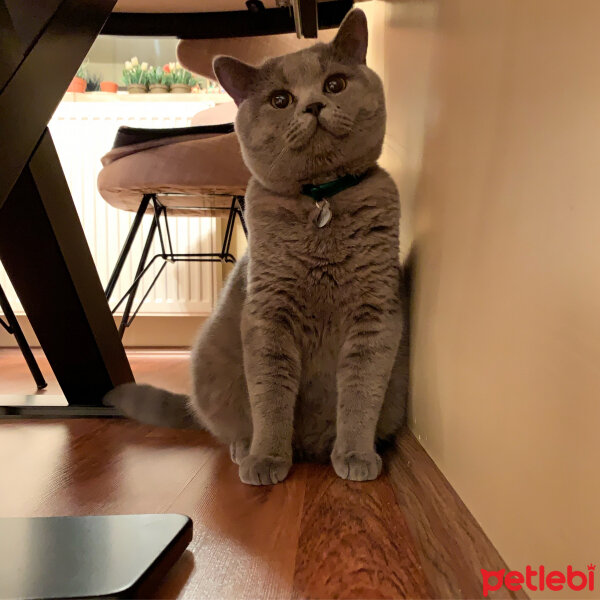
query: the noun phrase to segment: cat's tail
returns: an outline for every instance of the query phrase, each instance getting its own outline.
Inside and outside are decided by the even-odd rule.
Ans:
[[[117,387],[109,392],[103,399],[104,405],[113,406],[123,415],[136,420],[142,423],[159,426],[184,429],[203,429],[202,425],[196,419],[191,408],[189,399],[186,395],[173,393],[150,385],[129,383]]]

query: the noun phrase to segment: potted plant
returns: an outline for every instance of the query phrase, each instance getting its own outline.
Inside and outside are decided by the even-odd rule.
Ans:
[[[87,83],[87,72],[86,68],[87,62],[86,60],[78,69],[76,75],[72,80],[66,91],[71,92],[82,93],[86,91]]]
[[[202,92],[206,92],[208,89],[208,80],[204,77],[198,77],[197,80],[197,84],[198,90]]]
[[[192,86],[196,85],[197,81],[190,72],[185,69],[178,63],[171,63],[162,68],[169,67],[172,78],[171,91],[173,93],[190,93]]]
[[[118,87],[117,83],[116,83],[112,81],[102,81],[100,84],[100,89],[102,92],[113,93],[117,93]]]
[[[101,76],[95,75],[90,73],[86,78],[86,92],[95,92],[100,90],[100,86]]]
[[[160,67],[154,67],[149,67],[147,76],[150,93],[167,93],[172,80],[171,74]]]
[[[123,71],[123,79],[129,93],[146,93],[147,87],[146,89],[148,70],[148,63],[144,62],[140,65],[137,57],[133,57],[130,61],[126,61],[124,70]]]

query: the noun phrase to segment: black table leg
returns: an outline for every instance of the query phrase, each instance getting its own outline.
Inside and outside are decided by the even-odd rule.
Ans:
[[[0,0],[0,16],[2,60],[0,67],[0,131],[3,139],[0,154],[0,257],[66,397],[47,395],[0,397],[0,414],[61,415],[109,415],[113,409],[101,406],[102,396],[115,385],[134,380],[121,344],[50,136],[46,127],[66,88],[113,8],[117,0],[50,0],[42,2],[20,2]]]
[[[27,166],[0,210],[0,257],[69,404],[81,406],[100,406],[103,395],[117,385],[134,379],[105,296],[49,132],[46,131]]]

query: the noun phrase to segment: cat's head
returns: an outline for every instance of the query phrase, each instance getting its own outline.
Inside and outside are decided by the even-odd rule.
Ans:
[[[385,107],[383,89],[380,79],[365,63],[368,37],[366,18],[362,11],[355,9],[347,15],[331,44],[318,43],[311,47],[291,54],[269,59],[259,67],[253,67],[230,57],[218,56],[212,65],[220,83],[238,105],[236,128],[245,161],[254,176],[266,187],[283,192],[295,191],[300,184],[322,182],[348,173],[359,174],[375,163],[381,151],[385,127]]]

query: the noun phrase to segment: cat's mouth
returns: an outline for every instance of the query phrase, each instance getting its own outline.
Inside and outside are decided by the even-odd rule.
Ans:
[[[318,115],[317,119],[318,127],[323,129],[335,137],[340,138],[347,137],[351,132],[355,121],[346,113],[338,109],[333,109],[331,110],[324,110]]]
[[[315,133],[316,135],[318,131],[323,131],[332,136],[336,138],[342,138],[346,137],[350,134],[351,130],[349,127],[344,124],[334,123],[324,119],[318,118],[317,121],[317,127]]]
[[[286,135],[286,139],[288,146],[294,150],[305,150],[309,145],[324,144],[349,136],[350,132],[347,128],[336,127],[325,120],[313,118],[310,122],[299,128],[292,128],[288,135]]]
[[[304,150],[309,144],[324,143],[346,137],[351,134],[352,126],[352,120],[339,112],[328,113],[324,111],[318,116],[304,115],[293,122],[286,132],[285,138],[289,147],[295,150]]]
[[[325,124],[317,119],[317,127],[315,133],[316,135],[318,131],[323,131],[331,135],[335,135],[334,132],[330,131],[326,124]]]

